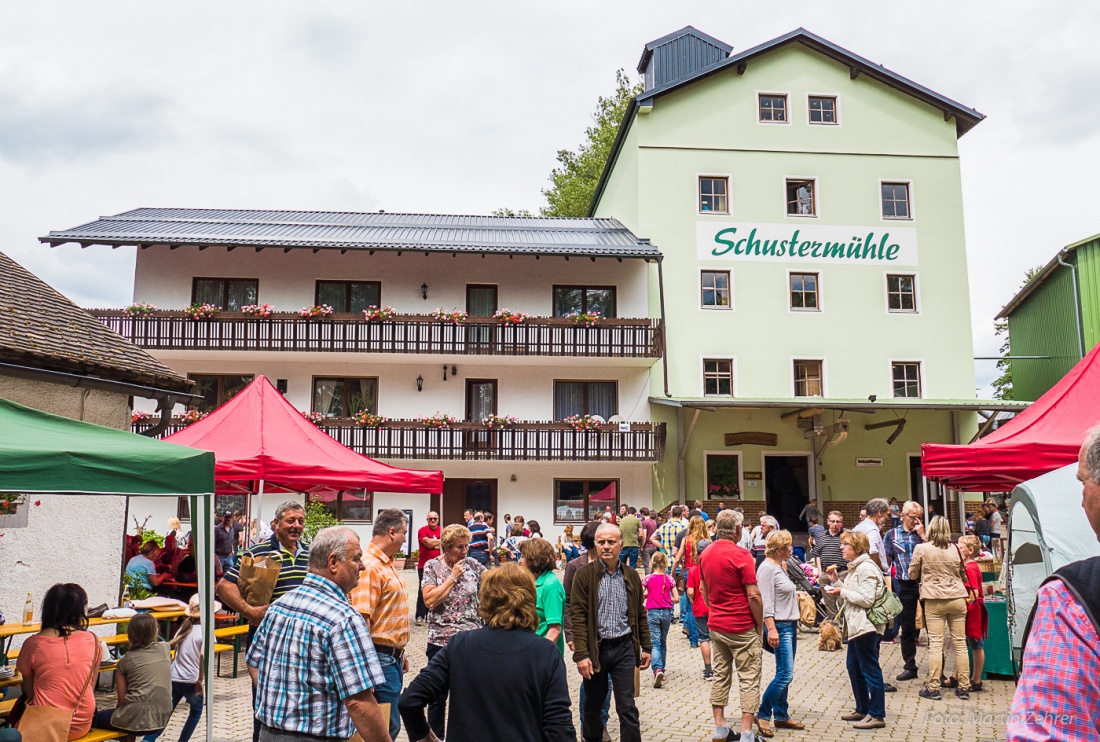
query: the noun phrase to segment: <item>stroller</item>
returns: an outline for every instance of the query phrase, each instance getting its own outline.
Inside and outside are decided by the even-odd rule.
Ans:
[[[809,578],[803,569],[803,563],[793,554],[788,563],[787,573],[798,590],[809,594],[813,600],[815,608],[815,619],[812,628],[799,620],[798,627],[800,631],[810,633],[824,620],[832,617],[825,608],[823,601],[824,593],[820,587],[812,584]]]

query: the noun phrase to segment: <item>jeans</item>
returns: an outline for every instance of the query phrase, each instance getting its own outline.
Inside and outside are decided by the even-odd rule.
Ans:
[[[378,653],[377,657],[385,678],[385,683],[374,687],[373,691],[378,704],[390,703],[389,735],[391,739],[396,740],[400,732],[400,716],[397,706],[402,690],[403,680],[402,660],[385,654]]]
[[[622,639],[602,641],[599,650],[599,672],[593,674],[591,679],[581,682],[586,691],[585,705],[583,709],[583,728],[584,742],[602,742],[604,726],[599,699],[607,695],[609,683],[615,696],[615,705],[620,721],[620,739],[624,742],[641,742],[640,725],[640,716],[633,697],[634,672],[636,661],[632,636],[628,634]]]
[[[468,553],[468,556],[474,559],[483,566],[488,567],[490,566],[490,558],[487,550],[481,549],[476,549],[471,548]]]
[[[775,621],[777,632],[779,636],[779,646],[775,648],[776,674],[764,692],[759,710],[757,715],[764,719],[773,719],[777,721],[789,721],[788,691],[793,678],[797,641],[797,621]],[[768,641],[766,635],[764,641]]]
[[[423,599],[423,591],[422,584],[424,568],[417,567],[418,578],[417,599],[416,605],[415,618],[418,620],[422,620],[427,619],[428,611]]]
[[[623,546],[621,550],[619,557],[621,563],[628,566],[633,569],[637,569],[639,554],[639,548],[636,546],[627,547]]]
[[[202,695],[196,692],[196,684],[192,683],[172,681],[172,704],[173,710],[182,699],[186,699],[189,706],[189,713],[180,734],[179,742],[187,742],[191,737],[201,717],[204,700]],[[143,738],[143,742],[156,742],[162,731],[148,734]]]
[[[647,618],[652,642],[652,667],[654,671],[665,669],[665,660],[667,656],[667,636],[671,624],[673,612],[671,608],[657,608],[649,610]]]
[[[232,567],[234,563],[234,555],[229,555],[227,556],[217,556],[217,557],[221,564],[224,572],[228,573]]]
[[[879,663],[879,652],[881,637],[873,631],[848,640],[846,664],[855,700],[855,712],[881,719],[885,719],[885,696],[883,675]]]
[[[570,561],[576,558],[580,555],[579,549],[575,546],[569,546],[563,547],[563,554],[566,562]]]
[[[919,582],[915,580],[895,580],[894,584],[897,588],[898,595],[903,607],[901,613],[896,620],[896,625],[900,627],[900,634],[901,652],[905,670],[917,671],[916,656],[916,651],[918,631],[915,625],[916,612],[919,600]]]
[[[431,730],[441,739],[445,739],[446,705],[446,696],[443,700],[430,702],[427,711],[427,719]],[[426,648],[426,654],[429,665],[433,657],[445,648],[443,646],[429,643]]]

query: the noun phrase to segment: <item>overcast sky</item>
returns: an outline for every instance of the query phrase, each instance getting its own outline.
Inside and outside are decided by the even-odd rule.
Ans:
[[[558,150],[579,144],[598,96],[610,93],[618,67],[633,73],[644,43],[690,24],[742,50],[801,26],[989,116],[960,141],[975,355],[994,355],[993,316],[1017,289],[1027,268],[1046,263],[1060,247],[1100,231],[1100,211],[1087,193],[1100,165],[1100,54],[1100,2],[923,2],[918,6],[878,2],[778,3],[563,2],[541,3],[468,1],[464,3],[242,2],[135,3],[75,1],[0,5],[0,248],[84,307],[123,306],[131,298],[134,248],[42,247],[36,237],[140,206],[402,211],[482,214],[501,206],[537,210]],[[992,363],[976,364],[982,397],[995,373]]]

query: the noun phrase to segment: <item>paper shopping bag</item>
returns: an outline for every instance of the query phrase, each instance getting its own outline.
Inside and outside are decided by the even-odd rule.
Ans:
[[[281,569],[281,564],[278,559],[271,557],[254,558],[248,554],[244,554],[241,559],[238,582],[238,588],[243,599],[251,606],[261,606],[270,604],[275,586]]]

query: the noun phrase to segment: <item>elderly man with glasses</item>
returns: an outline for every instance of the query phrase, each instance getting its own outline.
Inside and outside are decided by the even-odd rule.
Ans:
[[[827,530],[815,538],[814,544],[809,554],[809,560],[815,562],[822,574],[830,567],[837,567],[839,577],[845,576],[847,569],[847,562],[843,557],[841,552],[840,537],[844,530],[842,512],[834,510],[828,513],[826,522]],[[823,606],[830,618],[836,621],[842,634],[844,630],[844,620],[839,598],[826,593],[822,598]]]
[[[909,579],[909,567],[915,547],[924,541],[923,507],[914,501],[908,501],[901,507],[901,524],[887,532],[883,542],[883,550],[889,564],[897,567],[894,587],[903,606],[902,612],[898,617],[896,624],[900,629],[901,652],[904,664],[903,671],[896,677],[899,682],[918,678],[918,669],[915,661],[917,636],[918,632],[915,625],[916,612],[919,599],[919,580]]]
[[[422,585],[423,581],[424,568],[427,562],[439,556],[442,532],[440,525],[440,518],[438,512],[432,511],[427,514],[427,524],[418,530],[418,546],[419,554],[417,563],[418,585],[415,619],[416,625],[420,626],[427,620],[428,610],[424,602]]]

